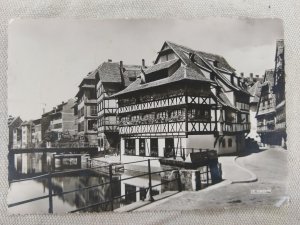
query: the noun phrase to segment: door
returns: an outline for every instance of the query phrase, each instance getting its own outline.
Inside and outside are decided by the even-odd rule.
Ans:
[[[150,156],[154,157],[158,157],[158,140],[157,138],[153,138],[151,139],[150,140]]]
[[[166,138],[165,140],[165,144],[164,157],[172,157],[175,151],[174,150],[174,139],[172,138]]]
[[[141,156],[145,156],[145,139],[139,139],[139,155]]]

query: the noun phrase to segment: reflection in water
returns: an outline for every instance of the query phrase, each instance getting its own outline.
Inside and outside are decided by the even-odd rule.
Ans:
[[[108,174],[100,173],[94,170],[86,170],[81,172],[71,173],[66,173],[59,176],[52,177],[52,193],[57,194],[90,186],[98,186],[96,187],[53,197],[53,213],[64,213],[101,202],[109,201],[110,197],[110,184],[100,185],[109,182],[109,178]],[[24,154],[15,154],[13,158],[9,160],[9,179],[14,180],[34,177],[35,176],[46,174],[53,169],[53,163],[62,171],[70,170],[70,164],[74,169],[74,160],[67,161],[62,162],[67,166],[62,166],[61,162],[56,162],[53,158],[53,154],[47,153],[26,153]],[[124,195],[123,199],[115,199],[113,207],[115,209],[127,204],[137,201],[146,199],[146,189],[148,186],[148,176],[126,180],[121,182],[116,182],[112,183],[113,197]],[[49,194],[49,183],[48,179],[44,178],[43,179],[22,181],[10,183],[8,198],[9,204]],[[49,198],[43,199],[9,208],[10,213],[26,214],[29,213],[47,213],[49,209]],[[110,202],[80,211],[81,212],[94,212],[109,211],[111,208]],[[117,181],[123,178],[127,178],[135,174],[127,173],[113,175],[113,181]],[[154,185],[161,182],[159,175],[153,177],[152,184]],[[161,190],[160,186],[153,188],[153,194],[159,194]],[[85,167],[84,161],[79,168]],[[141,192],[132,193],[139,190]]]

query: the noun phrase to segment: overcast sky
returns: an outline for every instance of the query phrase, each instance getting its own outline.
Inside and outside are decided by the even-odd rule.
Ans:
[[[74,97],[78,90],[78,86],[82,79],[89,72],[95,69],[104,61],[111,59],[116,62],[122,60],[127,64],[141,64],[141,59],[145,58],[147,66],[152,64],[164,41],[168,40],[194,49],[222,55],[238,73],[244,72],[247,77],[251,73],[262,75],[266,69],[274,68],[275,43],[277,39],[283,38],[283,32],[282,21],[275,19],[241,19],[208,18],[196,20],[62,20],[55,19],[23,20],[15,20],[9,25],[8,70],[8,110],[10,115],[19,116],[24,120],[36,119],[41,116],[44,103],[46,111],[58,104],[70,98]]]

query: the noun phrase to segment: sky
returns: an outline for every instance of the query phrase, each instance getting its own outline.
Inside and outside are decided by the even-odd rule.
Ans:
[[[246,77],[251,73],[263,75],[265,70],[274,68],[276,40],[283,38],[283,28],[282,21],[277,19],[244,19],[216,18],[212,17],[194,20],[115,20],[77,20],[55,19],[40,19],[36,20],[20,19],[10,21],[8,35],[8,115],[19,116],[24,120],[36,119],[41,117],[43,107],[47,111],[64,101],[75,97],[82,78],[95,69],[103,62],[112,59],[115,63],[121,60],[126,64],[132,64],[141,65],[141,60],[145,59],[147,65],[151,65],[163,44],[166,40],[198,50],[220,55],[224,57],[237,73],[244,72]]]

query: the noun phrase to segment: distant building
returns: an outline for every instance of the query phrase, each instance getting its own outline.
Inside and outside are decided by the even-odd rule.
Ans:
[[[33,124],[32,120],[28,120],[30,121],[24,121],[21,125],[21,132],[22,137],[21,142],[21,148],[33,148],[34,146],[32,141],[33,139],[33,135],[32,137],[34,130],[34,122]]]
[[[41,136],[44,141],[47,132],[53,132],[57,134],[57,140],[60,140],[62,134],[67,133],[71,135],[72,136],[76,135],[76,130],[75,121],[76,117],[74,114],[74,108],[75,100],[70,98],[67,102],[63,102],[55,107],[50,111],[42,115],[41,124]]]
[[[9,149],[13,147],[14,137],[14,130],[19,127],[22,123],[23,122],[21,118],[19,117],[17,117],[9,116],[8,120],[9,136],[9,141],[8,145]]]
[[[40,147],[40,146],[42,142],[42,134],[41,123],[41,119],[37,119],[32,121],[34,126],[33,125],[32,141],[34,147]]]
[[[83,79],[79,86],[79,90],[76,96],[77,99],[74,107],[75,111],[78,134],[81,146],[98,146],[97,135],[97,103],[96,86],[97,82],[96,77],[97,70],[91,72],[85,77]]]
[[[246,136],[250,138],[251,138],[258,143],[262,142],[261,141],[261,139],[258,133],[257,132],[257,120],[256,116],[258,104],[261,92],[262,81],[258,80],[253,85],[248,88],[248,92],[251,94],[250,101],[250,118],[251,128],[250,133]]]
[[[200,149],[214,149],[220,154],[229,154],[244,150],[245,144],[245,134],[250,131],[249,110],[249,101],[250,95],[245,84],[223,57],[216,55],[195,50],[170,42],[165,42],[160,50],[153,66],[143,70],[138,79],[123,90],[112,96],[118,99],[119,133],[121,137],[121,156],[124,161],[136,160],[140,157],[148,156],[153,157],[168,157],[173,149],[179,152],[184,149],[189,153],[193,148]]]
[[[284,46],[284,40],[278,40],[276,44],[275,68],[274,73],[274,86],[273,91],[275,95],[276,101],[275,100],[276,121],[275,125],[276,131],[276,138],[277,138],[281,141],[281,145],[285,147],[286,147],[286,141],[287,137],[286,128],[286,112],[285,91],[285,80],[286,76],[285,71],[285,67]]]
[[[274,139],[275,121],[275,96],[273,92],[274,80],[274,70],[267,70],[265,73],[263,83],[261,86],[261,90],[260,97],[258,104],[257,112],[256,116],[257,120],[257,131],[260,135],[261,139],[261,142],[265,144],[270,145],[276,144],[277,141],[275,137]]]
[[[287,136],[286,132],[285,95],[285,74],[284,47],[284,40],[278,40],[276,44],[275,65],[275,69],[267,71],[264,78],[264,82],[261,88],[261,94],[260,98],[256,117],[258,122],[257,127],[259,135],[260,134],[262,142],[268,145],[280,145],[286,148],[286,140]]]
[[[97,101],[98,123],[98,144],[101,151],[105,150],[109,150],[113,152],[117,150],[120,142],[119,132],[118,128],[117,109],[117,99],[109,99],[109,95],[110,96],[122,90],[126,87],[131,83],[135,81],[137,76],[141,71],[141,66],[131,65],[123,65],[122,60],[120,63],[112,62],[110,60],[101,64],[98,68],[96,76],[98,77],[97,88]],[[145,66],[143,60],[143,66]]]

